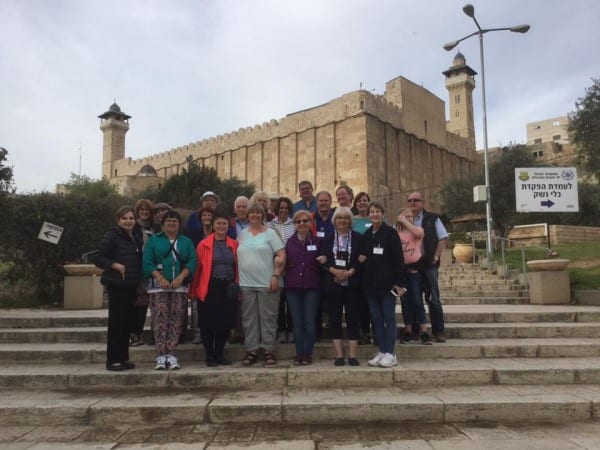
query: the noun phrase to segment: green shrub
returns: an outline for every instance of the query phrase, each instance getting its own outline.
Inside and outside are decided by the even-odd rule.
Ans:
[[[0,251],[3,261],[10,262],[7,278],[9,286],[27,286],[41,304],[61,303],[63,295],[63,265],[67,263],[79,262],[82,254],[96,249],[103,234],[115,223],[114,214],[116,210],[124,201],[122,197],[116,195],[100,198],[81,195],[67,195],[63,196],[48,193],[17,195],[9,197],[8,210],[0,219],[0,224],[3,234]],[[58,245],[40,240],[37,236],[44,221],[61,226],[64,230]]]

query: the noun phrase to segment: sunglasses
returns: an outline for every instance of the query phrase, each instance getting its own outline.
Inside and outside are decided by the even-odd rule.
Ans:
[[[300,223],[305,224],[310,223],[310,220],[308,219],[302,219],[294,221],[295,224],[302,224]]]
[[[410,203],[417,203],[422,201],[422,199],[416,199],[412,198],[414,199],[408,199],[407,202]]]

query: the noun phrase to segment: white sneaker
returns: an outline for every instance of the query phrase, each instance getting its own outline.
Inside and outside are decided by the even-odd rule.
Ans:
[[[154,369],[157,370],[165,370],[166,368],[166,357],[163,355],[156,357],[156,364]]]
[[[171,370],[176,370],[180,369],[180,366],[177,357],[173,355],[167,355],[166,357],[166,361],[168,365]]]
[[[385,368],[389,368],[397,365],[397,359],[395,355],[389,353],[385,353],[381,359],[379,363],[379,366]]]
[[[375,354],[373,358],[368,361],[368,365],[370,366],[377,367],[379,366],[381,361],[384,356],[384,354],[380,352],[376,354]]]

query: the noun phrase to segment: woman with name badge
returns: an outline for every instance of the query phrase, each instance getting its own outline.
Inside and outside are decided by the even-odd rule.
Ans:
[[[346,329],[346,336],[348,340],[348,364],[352,366],[358,366],[357,349],[359,334],[360,288],[358,274],[360,270],[359,256],[362,248],[362,236],[358,233],[351,230],[352,220],[352,211],[347,207],[338,207],[331,218],[334,226],[334,233],[328,235],[323,239],[322,254],[319,259],[325,273],[323,279],[323,290],[325,309],[329,314],[329,329],[333,342],[335,353],[334,365],[339,366],[345,365],[344,354],[342,343],[343,334],[342,329],[342,317],[345,309]]]
[[[363,287],[367,296],[373,324],[373,328],[379,351],[368,363],[371,366],[392,367],[398,364],[395,354],[396,328],[396,299],[405,293],[405,270],[401,243],[397,231],[386,224],[383,219],[384,213],[383,205],[374,201],[369,205],[369,214],[372,224],[370,230],[365,233],[364,258],[366,258],[363,271]]]

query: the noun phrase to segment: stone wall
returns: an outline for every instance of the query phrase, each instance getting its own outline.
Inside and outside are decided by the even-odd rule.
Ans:
[[[600,227],[579,226],[561,225],[550,225],[549,230],[551,245],[571,243],[592,242],[600,242]]]
[[[405,195],[415,188],[424,192],[428,209],[440,211],[436,193],[443,183],[454,176],[471,173],[475,157],[474,142],[445,131],[444,103],[428,91],[401,76],[387,83],[385,96],[376,95],[363,90],[348,93],[323,105],[289,114],[283,118],[182,146],[137,160],[124,158],[114,162],[119,178],[111,181],[121,185],[128,177],[135,176],[144,165],[149,164],[156,170],[158,177],[166,179],[187,167],[186,158],[206,167],[214,167],[221,178],[234,176],[252,183],[259,189],[297,198],[297,182],[306,179],[312,181],[316,191],[325,190],[333,192],[338,185],[344,183],[352,186],[355,192],[365,191],[394,210],[405,203]]]

